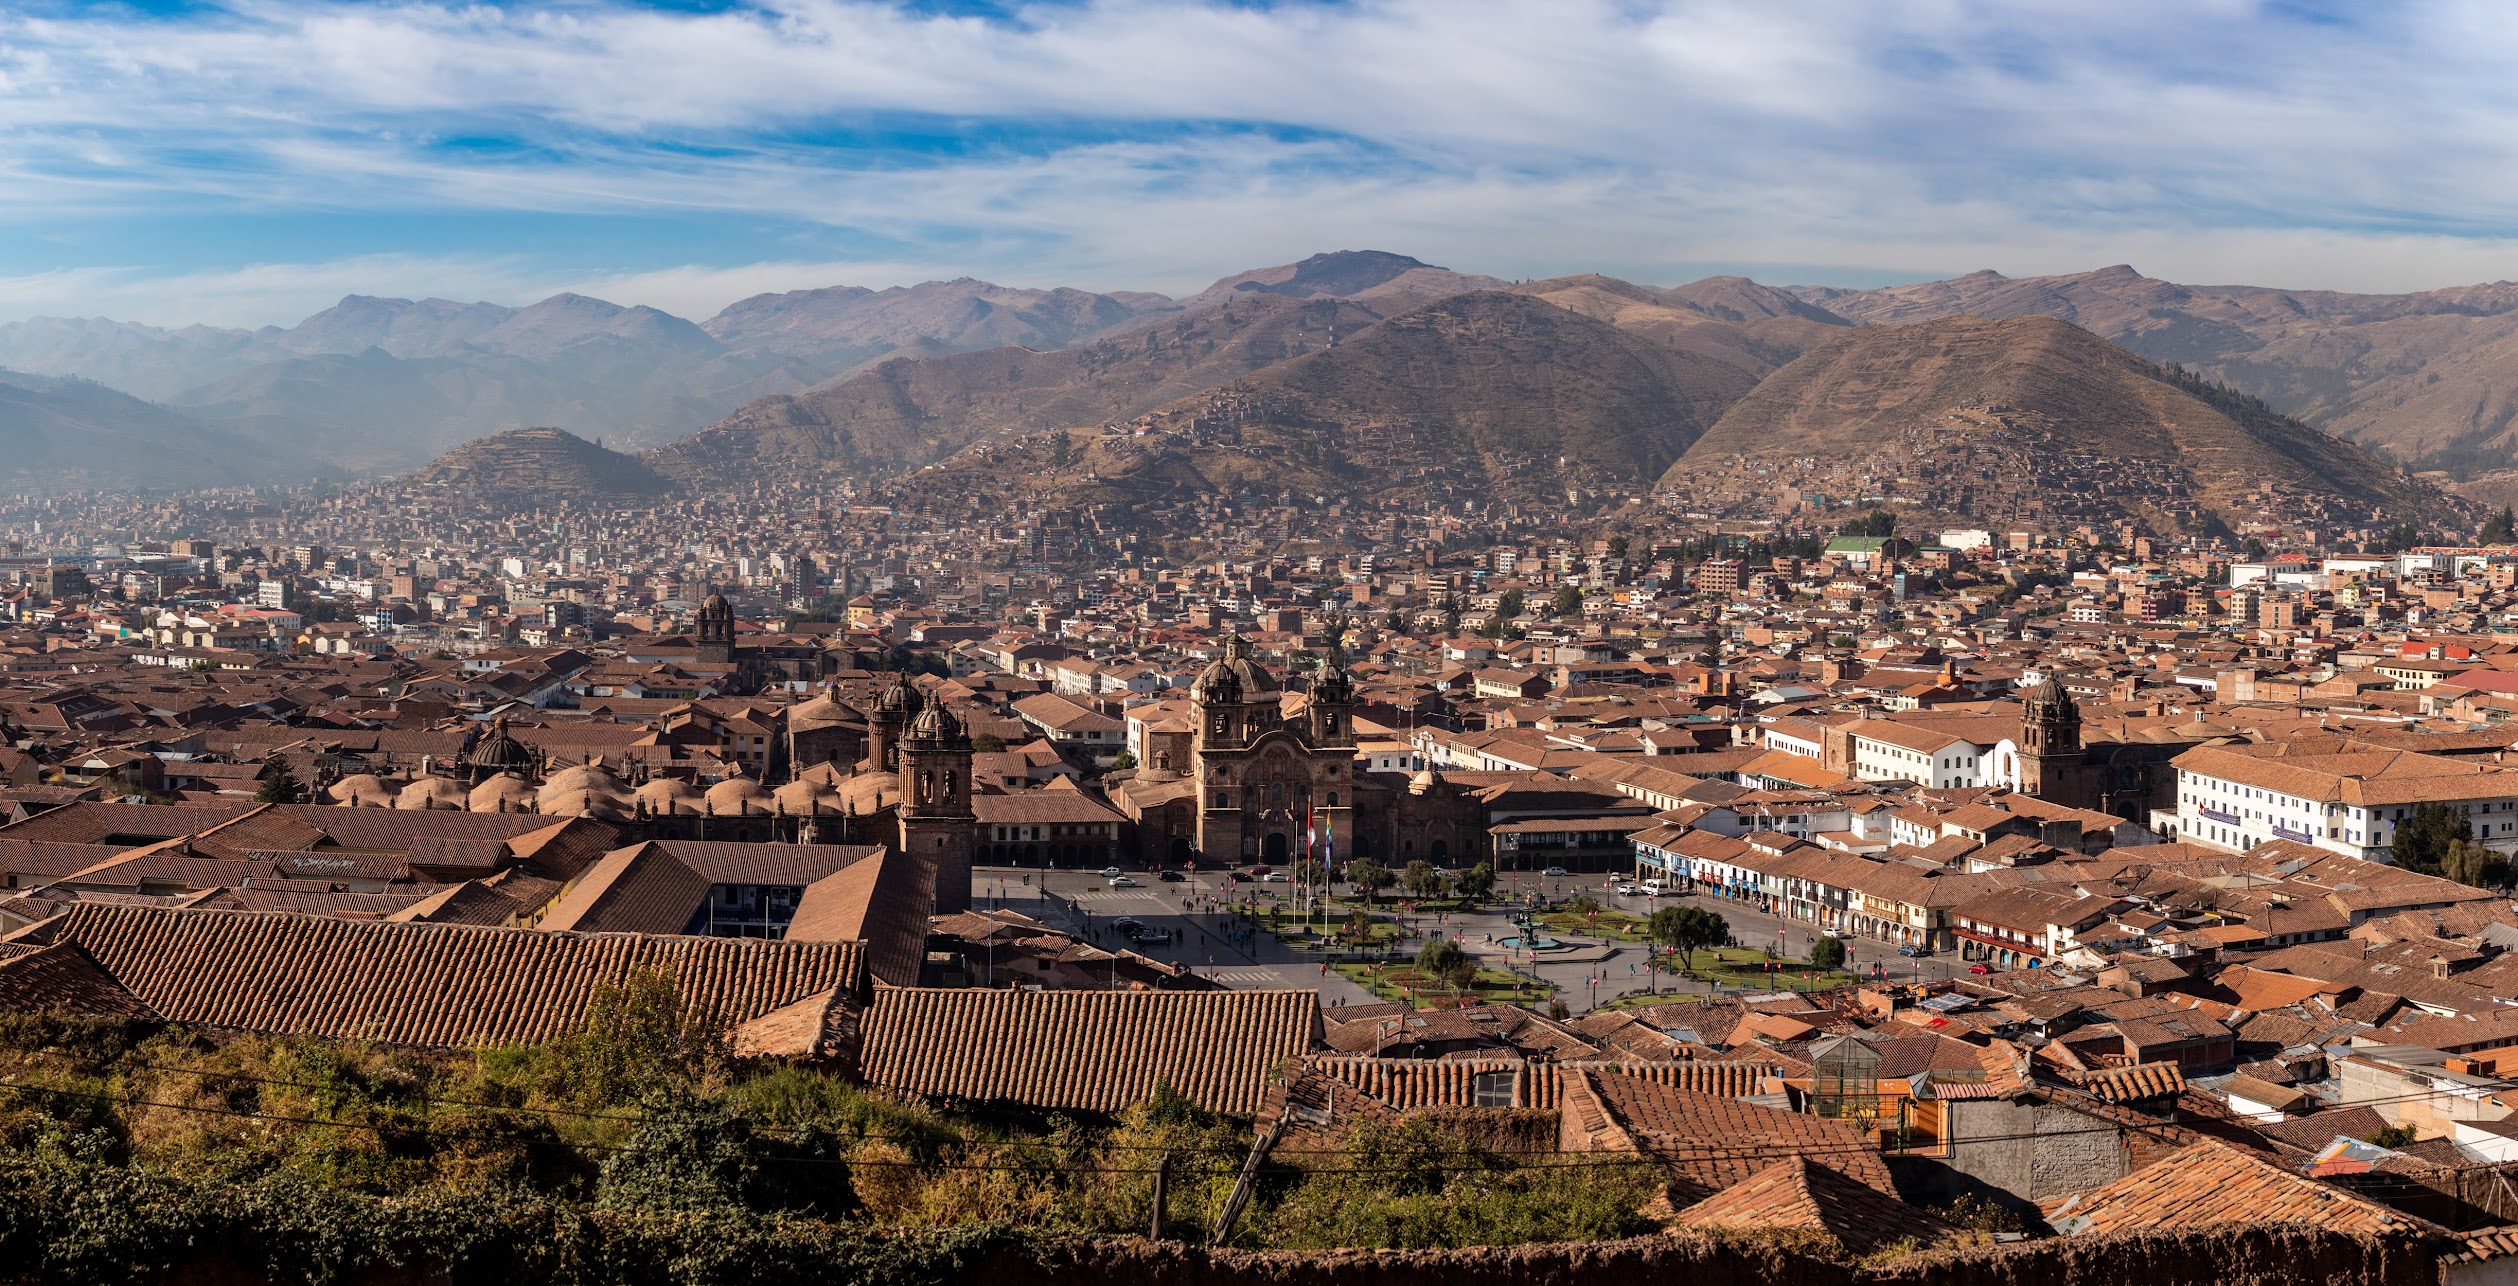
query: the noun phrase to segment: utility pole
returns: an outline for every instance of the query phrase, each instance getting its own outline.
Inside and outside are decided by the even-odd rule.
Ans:
[[[1150,1238],[1158,1242],[1163,1239],[1168,1173],[1171,1163],[1171,1153],[1165,1152],[1159,1156],[1154,1176]]]

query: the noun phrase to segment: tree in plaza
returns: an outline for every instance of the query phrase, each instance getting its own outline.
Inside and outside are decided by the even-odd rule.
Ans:
[[[1342,935],[1349,944],[1363,944],[1371,941],[1373,920],[1363,909],[1356,909],[1349,914],[1342,926]]]
[[[1399,879],[1399,886],[1412,896],[1421,900],[1439,897],[1444,890],[1445,879],[1428,861],[1420,859],[1408,862]]]
[[[1379,863],[1370,859],[1362,859],[1350,864],[1347,870],[1348,879],[1365,893],[1368,905],[1377,892],[1391,886],[1396,880],[1395,874]]]
[[[293,804],[303,802],[304,794],[301,785],[292,774],[287,759],[275,751],[264,760],[258,777],[259,785],[255,800],[262,803]]]
[[[1436,981],[1457,992],[1465,988],[1475,979],[1476,964],[1452,938],[1435,938],[1419,950],[1415,962],[1416,971],[1422,977]]]
[[[1821,971],[1835,970],[1843,966],[1847,956],[1847,946],[1841,938],[1822,936],[1814,943],[1810,957],[1811,966]]]
[[[1315,890],[1325,887],[1326,868],[1318,859],[1305,858],[1295,863],[1294,878],[1306,886]]]
[[[1692,976],[1692,956],[1695,951],[1718,945],[1729,936],[1728,924],[1719,914],[1702,908],[1682,906],[1664,906],[1654,911],[1647,923],[1646,932],[1650,941],[1678,953],[1682,972]]]
[[[1492,892],[1495,881],[1495,871],[1490,861],[1480,861],[1472,866],[1457,879],[1455,888],[1461,897],[1473,901],[1484,899]]]
[[[2415,808],[2412,816],[2397,826],[2390,848],[2394,863],[2406,869],[2427,873],[2439,871],[2453,843],[2472,839],[2471,827],[2461,808],[2443,803],[2422,803]]]

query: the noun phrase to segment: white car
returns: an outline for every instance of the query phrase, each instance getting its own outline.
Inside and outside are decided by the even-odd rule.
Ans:
[[[1569,874],[1568,870],[1560,866],[1551,866],[1541,873],[1546,877],[1562,877]]]
[[[1138,882],[1123,874],[1114,876],[1109,879],[1109,888],[1115,888],[1138,887]]]
[[[1104,868],[1098,874],[1107,879],[1119,878],[1123,874],[1121,868],[1113,866]]]
[[[1614,892],[1620,896],[1638,896],[1642,891],[1639,886],[1629,883],[1616,886]]]
[[[1263,882],[1289,882],[1289,878],[1285,873],[1271,871],[1260,876],[1259,879]]]

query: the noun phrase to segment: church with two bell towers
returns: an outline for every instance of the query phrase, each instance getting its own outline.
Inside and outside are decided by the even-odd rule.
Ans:
[[[1211,861],[1281,864],[1301,858],[1313,833],[1335,838],[1341,859],[1354,856],[1354,814],[1358,769],[1352,713],[1356,694],[1341,653],[1333,649],[1309,693],[1303,717],[1289,722],[1281,712],[1282,693],[1270,672],[1252,660],[1247,642],[1236,634],[1226,640],[1224,653],[1203,671],[1192,686],[1194,780],[1196,784],[1196,850]]]

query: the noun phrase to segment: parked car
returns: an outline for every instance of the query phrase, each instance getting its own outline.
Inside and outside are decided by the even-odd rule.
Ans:
[[[1922,958],[1931,956],[1933,953],[1930,947],[1917,945],[1906,945],[1898,948],[1899,955],[1911,958]]]
[[[1109,888],[1138,887],[1138,882],[1125,875],[1119,875],[1109,878]]]
[[[1993,972],[1992,966],[1984,963],[1976,963],[1969,967],[1970,974],[1987,975]]]
[[[1621,896],[1638,896],[1643,892],[1639,886],[1629,883],[1616,885],[1614,892]]]
[[[1120,917],[1111,921],[1109,927],[1125,933],[1133,933],[1147,927],[1144,922],[1133,917]]]
[[[1167,929],[1147,927],[1131,932],[1128,936],[1134,943],[1150,945],[1170,943],[1174,937],[1173,933]]]
[[[1568,870],[1560,866],[1551,866],[1542,872],[1543,876],[1550,877],[1562,877],[1569,874]]]
[[[1185,878],[1181,872],[1173,870],[1163,870],[1158,877],[1161,882],[1183,882]]]
[[[1121,868],[1111,866],[1103,868],[1098,874],[1105,878],[1116,878],[1123,874]]]

